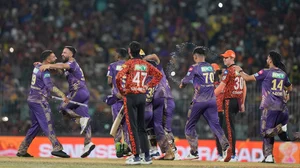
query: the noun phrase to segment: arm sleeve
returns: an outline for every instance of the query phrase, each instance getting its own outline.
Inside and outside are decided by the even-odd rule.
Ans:
[[[156,68],[150,64],[148,62],[149,71],[150,72],[148,72],[150,76],[154,76],[153,77],[151,80],[147,85],[149,86],[147,87],[153,87],[157,85],[160,81],[162,78],[163,77],[161,72]]]
[[[113,76],[112,67],[110,64],[108,67],[107,77],[112,77]]]
[[[263,69],[258,72],[254,74],[254,76],[257,81],[260,81],[264,80],[269,70]]]
[[[68,71],[73,72],[74,71],[76,66],[75,62],[67,62],[67,65],[68,63],[70,67]]]
[[[230,74],[228,70],[226,69],[223,74],[221,82],[223,82],[225,85],[225,87],[228,82],[230,78],[229,74],[230,76]]]
[[[124,93],[123,87],[122,86],[122,82],[121,84],[122,80],[123,76],[124,76],[128,73],[129,69],[129,65],[125,63],[121,66],[123,66],[123,69],[120,71],[118,73],[116,77],[116,81],[117,89],[121,92],[119,93]]]
[[[190,67],[186,75],[182,80],[181,82],[184,84],[193,83],[194,76],[195,74],[195,70],[194,72],[195,67],[194,66],[190,66]]]
[[[287,87],[291,86],[291,83],[288,77],[286,76],[284,80],[284,86]]]

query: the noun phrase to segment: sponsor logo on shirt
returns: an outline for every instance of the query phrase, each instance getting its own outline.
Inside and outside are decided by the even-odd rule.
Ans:
[[[204,72],[209,72],[213,71],[213,68],[210,66],[203,66],[205,67],[201,67],[201,71]]]
[[[282,73],[279,73],[273,72],[272,75],[273,78],[277,78],[282,79],[286,76]]]
[[[144,65],[139,64],[135,65],[135,70],[142,71],[146,71],[147,70],[147,66],[145,65]]]

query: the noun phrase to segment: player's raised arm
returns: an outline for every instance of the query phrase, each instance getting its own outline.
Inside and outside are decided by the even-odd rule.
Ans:
[[[152,61],[156,61],[155,62],[157,65],[160,64],[160,60],[158,56],[155,54],[151,54],[146,56],[142,59],[147,61],[149,60]]]
[[[190,66],[188,71],[185,77],[181,80],[181,85],[180,83],[179,88],[184,88],[186,84],[187,85],[188,83],[192,83],[193,82],[194,74],[195,76],[194,70],[194,66],[192,66],[194,65]]]
[[[55,63],[57,64],[52,64],[42,65],[40,68],[41,71],[44,71],[48,69],[70,69],[70,65],[67,63]]]

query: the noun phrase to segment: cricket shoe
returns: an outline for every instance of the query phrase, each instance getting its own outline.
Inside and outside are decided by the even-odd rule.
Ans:
[[[160,158],[161,157],[159,152],[157,151],[154,153],[151,152],[150,154],[151,158],[153,158],[155,160]]]
[[[188,155],[183,159],[186,160],[194,160],[199,159],[198,151],[194,152],[190,151],[189,155]]]
[[[91,120],[89,117],[81,117],[79,121],[81,126],[81,129],[80,134],[83,134],[85,132],[89,125]]]
[[[127,160],[125,162],[126,164],[133,165],[137,165],[141,164],[142,161],[141,161],[140,157],[136,157],[135,156],[131,157]]]
[[[231,156],[231,160],[228,162],[238,162],[238,159],[236,155],[232,155],[234,156]]]
[[[59,151],[53,151],[50,153],[54,156],[55,156],[63,158],[70,158],[70,156],[63,151],[61,150]]]
[[[174,160],[182,160],[181,156],[180,155],[176,149],[174,152],[175,157]]]
[[[218,157],[216,161],[219,162],[223,162],[224,160],[222,156],[220,155],[218,155]]]
[[[16,155],[16,156],[21,157],[33,157],[33,156],[26,152],[25,154],[22,154],[18,152]]]
[[[143,157],[141,160],[141,164],[152,164],[152,160],[151,156],[147,156],[149,157]]]
[[[232,150],[230,146],[228,145],[223,152],[223,156],[222,154],[224,161],[225,162],[229,162],[231,160],[231,156]]]
[[[268,156],[264,158],[265,159],[260,162],[262,163],[275,163],[274,157],[272,155],[268,155]]]
[[[92,151],[95,149],[95,145],[91,142],[89,143],[88,144],[84,146],[84,150],[82,156],[81,154],[81,158],[84,158],[88,156],[91,152]]]

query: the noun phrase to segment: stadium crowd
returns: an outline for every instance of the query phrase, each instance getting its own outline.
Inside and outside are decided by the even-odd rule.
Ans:
[[[145,0],[64,0],[60,1],[52,0],[13,0],[0,2],[0,64],[0,117],[8,116],[8,122],[3,117],[0,123],[0,135],[24,135],[29,127],[29,111],[26,101],[34,62],[39,61],[40,52],[48,48],[54,51],[59,60],[64,45],[74,45],[78,51],[76,59],[80,64],[84,72],[91,95],[89,112],[92,116],[93,134],[97,136],[108,136],[108,134],[112,119],[110,108],[102,102],[102,98],[110,92],[106,83],[107,66],[112,62],[115,49],[119,47],[127,47],[130,41],[135,40],[141,42],[146,53],[155,53],[160,56],[162,63],[166,66],[176,45],[184,42],[188,42],[209,47],[212,52],[221,53],[228,49],[233,49],[237,55],[237,64],[241,65],[250,74],[254,73],[265,66],[267,53],[274,48],[282,54],[289,75],[295,89],[300,87],[300,12],[300,3],[296,0],[246,0],[219,1],[213,0],[153,0],[149,1]],[[174,117],[173,133],[178,136],[183,136],[187,104],[191,100],[192,92],[181,97],[177,83],[171,83],[173,94],[178,103]],[[241,122],[239,127],[241,134],[238,138],[259,138],[259,88],[254,87],[253,92],[247,95],[252,102],[247,102],[246,113],[255,113],[256,119],[248,123],[257,128],[251,131]],[[57,107],[58,103],[53,103],[52,111],[56,118],[56,132],[60,135],[73,135],[69,130],[79,129],[73,123],[59,118]],[[67,91],[68,86],[66,80],[62,77],[57,76],[52,81],[62,90]],[[186,59],[180,64],[179,75],[185,73],[192,60]],[[198,129],[204,129],[200,138],[214,138],[208,127],[201,128],[201,123]],[[292,101],[291,112],[294,118],[300,118],[296,111],[300,105]],[[299,96],[295,93],[294,98],[299,101]],[[245,115],[241,115],[241,117],[247,120]],[[222,60],[216,60],[219,64]],[[181,103],[186,107],[182,108]]]

